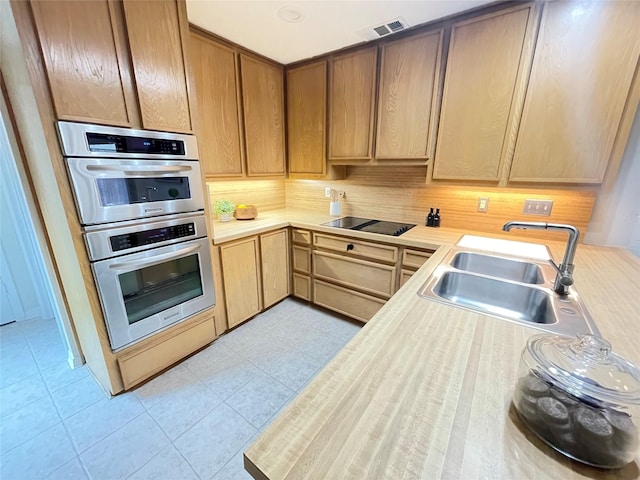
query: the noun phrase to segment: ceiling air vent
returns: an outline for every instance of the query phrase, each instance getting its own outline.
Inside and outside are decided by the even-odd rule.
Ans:
[[[401,17],[397,17],[382,24],[369,27],[357,32],[367,40],[375,40],[380,38],[397,32],[405,29],[409,26],[405,20]]]

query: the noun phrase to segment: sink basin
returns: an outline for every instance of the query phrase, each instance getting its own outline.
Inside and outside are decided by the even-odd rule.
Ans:
[[[519,282],[531,284],[541,284],[545,283],[545,279],[539,266],[533,263],[509,259],[502,257],[469,252],[460,252],[455,254],[450,264],[453,267],[457,269]]]
[[[500,254],[493,255],[484,251],[475,251],[469,248],[454,248],[442,260],[418,292],[420,297],[522,325],[556,334],[573,336],[579,333],[592,333],[599,335],[598,329],[580,300],[576,291],[572,288],[569,295],[561,296],[555,293],[552,288],[555,271],[545,260],[513,258]]]
[[[549,296],[541,290],[515,283],[509,283],[488,277],[450,271],[443,274],[439,281],[432,290],[435,294],[457,305],[511,319],[542,324],[552,324],[557,322]]]

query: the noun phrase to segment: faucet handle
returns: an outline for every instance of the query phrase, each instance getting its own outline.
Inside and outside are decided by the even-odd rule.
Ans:
[[[574,280],[571,274],[561,274],[559,280],[560,284],[566,287],[570,286],[574,284]]]
[[[573,265],[566,265],[562,264],[559,266],[551,259],[547,260],[556,271],[557,275],[556,279],[554,283],[554,291],[562,295],[566,295],[568,293],[568,289],[566,288],[574,284],[574,280],[572,275],[573,269]]]
[[[550,258],[549,257],[548,262],[554,269],[559,275],[563,275],[563,273],[558,265]]]

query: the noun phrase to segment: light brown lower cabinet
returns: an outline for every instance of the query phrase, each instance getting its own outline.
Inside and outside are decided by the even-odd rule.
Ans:
[[[311,284],[312,264],[312,250],[311,246],[312,240],[312,233],[307,230],[293,228],[291,230],[292,250],[292,294],[296,297],[310,302],[313,301]]]
[[[225,291],[228,327],[232,328],[289,295],[313,303],[363,322],[368,321],[386,302],[431,256],[433,250],[410,248],[300,229],[292,228],[273,231],[221,245],[220,249]],[[289,235],[292,243],[289,248]]]
[[[289,247],[289,236],[287,228],[238,240],[220,245],[220,253],[228,329],[232,328],[254,316],[290,294]]]
[[[402,263],[400,273],[398,288],[401,288],[413,275],[431,256],[435,252],[432,250],[419,250],[408,248],[404,248],[402,254]]]
[[[213,341],[216,337],[214,316],[204,318],[189,325],[178,333],[158,341],[140,350],[136,350],[118,357],[118,362],[124,386],[126,390],[145,380]]]
[[[304,247],[300,245],[293,245],[291,249],[293,253],[293,268],[296,272],[305,273],[308,275],[311,273],[311,249],[308,247]]]
[[[225,301],[227,316],[228,328],[232,328],[237,325],[257,314],[262,310],[261,277],[258,237],[256,236],[220,245],[220,251],[224,285]]]
[[[290,294],[289,265],[289,251],[288,230],[284,229],[278,231],[261,235],[260,240],[263,298],[263,308],[267,308],[286,297]]]
[[[292,292],[295,297],[303,299],[307,301],[311,301],[311,279],[309,276],[294,272],[292,276],[293,292]]]
[[[416,271],[412,270],[402,269],[400,273],[400,278],[399,287],[401,287],[412,277],[415,272]]]
[[[402,266],[409,267],[417,269],[421,267],[431,256],[435,252],[432,250],[417,250],[413,249],[405,248],[402,255]]]
[[[314,277],[338,283],[347,288],[354,288],[369,293],[389,298],[394,294],[396,285],[396,267],[354,258],[349,258],[328,252],[314,251],[313,268]]]
[[[313,283],[314,291],[314,303],[321,306],[364,322],[370,320],[382,307],[387,301],[343,287],[315,279]]]

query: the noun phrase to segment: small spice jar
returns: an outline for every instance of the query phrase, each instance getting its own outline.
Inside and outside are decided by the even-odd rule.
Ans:
[[[602,468],[619,468],[634,460],[638,453],[640,416],[640,368],[611,352],[611,344],[600,337],[592,335],[579,335],[575,338],[542,334],[530,338],[522,354],[513,401],[516,411],[525,424],[543,441],[565,455],[586,464]]]

